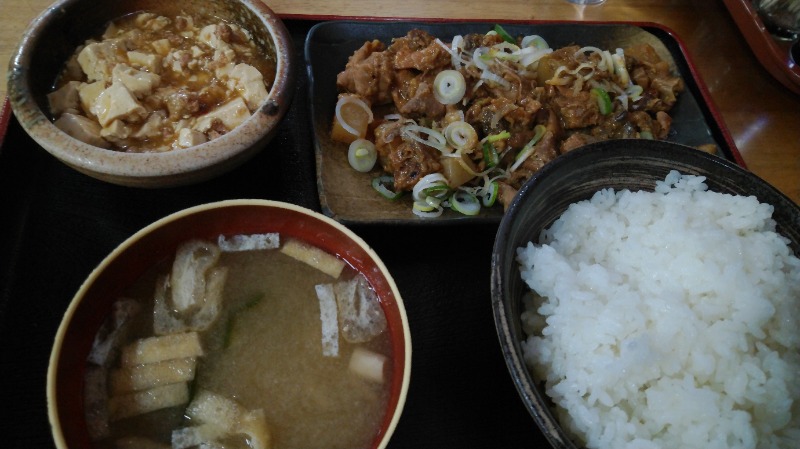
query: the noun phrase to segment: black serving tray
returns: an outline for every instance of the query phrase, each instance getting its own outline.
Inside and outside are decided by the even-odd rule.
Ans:
[[[0,114],[0,291],[0,402],[3,412],[0,427],[3,449],[54,448],[47,416],[46,373],[54,336],[67,305],[90,272],[114,247],[143,227],[171,213],[203,203],[234,198],[260,198],[289,202],[322,212],[318,196],[310,103],[308,73],[298,69],[294,101],[274,140],[264,152],[227,175],[194,186],[149,190],[117,186],[99,181],[68,168],[32,141],[10,114],[7,101]],[[413,340],[412,375],[406,406],[389,448],[494,448],[545,448],[549,445],[520,401],[504,362],[494,326],[490,297],[490,259],[497,223],[473,223],[467,226],[438,226],[423,228],[394,225],[350,224],[350,228],[369,243],[386,264],[395,279],[406,306]],[[304,41],[315,20],[286,20],[295,44],[295,65],[302,68]],[[722,128],[710,112],[706,117],[724,151],[733,151]],[[700,89],[696,100],[703,111],[710,110]]]

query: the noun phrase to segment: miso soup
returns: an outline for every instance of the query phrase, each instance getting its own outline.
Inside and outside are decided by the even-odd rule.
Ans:
[[[297,241],[270,234],[208,241],[188,241],[179,248],[175,258],[153,268],[116,303],[111,317],[97,336],[89,361],[86,390],[87,422],[99,448],[263,448],[367,448],[376,439],[386,412],[391,381],[391,347],[381,304],[365,277],[340,259]]]

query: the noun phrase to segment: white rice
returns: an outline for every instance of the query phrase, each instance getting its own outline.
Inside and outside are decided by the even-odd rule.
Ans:
[[[522,343],[526,361],[537,378],[546,379],[546,393],[555,402],[560,423],[587,448],[703,448],[797,448],[800,437],[800,260],[792,254],[785,238],[776,233],[770,205],[760,204],[755,197],[735,196],[708,191],[703,177],[684,176],[673,170],[654,192],[600,190],[590,200],[573,204],[541,237],[541,244],[531,243],[517,251],[522,278],[535,293],[526,297],[522,319],[528,338]]]

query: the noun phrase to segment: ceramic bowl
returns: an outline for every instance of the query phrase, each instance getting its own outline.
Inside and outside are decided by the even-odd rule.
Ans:
[[[523,310],[522,297],[529,289],[520,276],[519,265],[516,260],[516,249],[538,239],[541,231],[549,227],[572,203],[589,199],[596,191],[606,188],[653,191],[656,181],[663,181],[670,170],[677,170],[684,174],[707,176],[706,184],[713,191],[749,196],[754,195],[762,202],[772,204],[775,208],[773,217],[777,223],[779,232],[789,239],[795,254],[800,254],[800,207],[765,181],[740,166],[721,158],[701,152],[689,147],[661,141],[634,140],[616,141],[612,140],[589,145],[559,157],[536,174],[522,187],[503,218],[497,232],[491,263],[491,296],[496,327],[505,360],[513,381],[524,404],[538,426],[554,448],[573,449],[577,447],[560,425],[553,412],[552,403],[545,394],[543,380],[535,378],[525,365],[521,343],[528,338],[522,329],[521,314]]]
[[[154,188],[191,184],[212,178],[233,169],[263,149],[276,133],[279,123],[290,105],[294,84],[291,39],[282,21],[260,0],[210,1],[181,0],[171,1],[149,0],[133,0],[121,2],[99,2],[91,0],[58,0],[30,23],[9,63],[7,90],[13,112],[23,128],[41,147],[72,168],[96,178],[119,185]],[[101,35],[107,22],[141,10],[176,15],[184,11],[207,14],[241,26],[250,31],[263,52],[275,56],[277,63],[276,77],[267,98],[250,118],[223,136],[205,143],[177,151],[142,153],[130,153],[109,150],[87,144],[71,137],[52,124],[47,97],[64,65],[73,52],[88,39]]]
[[[370,447],[374,449],[384,448],[393,434],[405,404],[411,369],[411,337],[403,301],[392,277],[379,257],[363,240],[341,224],[319,213],[291,204],[265,200],[228,200],[193,207],[170,215],[140,230],[113,250],[85,280],[66,311],[56,335],[50,359],[47,381],[48,412],[55,443],[59,449],[92,447],[84,407],[84,377],[87,370],[87,358],[98,330],[111,311],[113,302],[158,262],[170,259],[181,242],[196,238],[215,241],[218,235],[279,233],[282,241],[288,238],[298,239],[335,255],[365,275],[378,296],[387,319],[387,330],[393,356],[389,367],[391,374],[388,405],[379,432]]]

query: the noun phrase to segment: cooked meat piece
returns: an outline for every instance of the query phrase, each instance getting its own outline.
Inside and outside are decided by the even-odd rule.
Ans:
[[[555,50],[551,53],[543,57],[539,62],[537,70],[537,78],[540,85],[544,85],[549,80],[553,78],[557,70],[560,66],[564,66],[572,70],[579,65],[574,58],[575,53],[581,48],[576,45],[561,48]]]
[[[580,91],[576,93],[570,88],[560,87],[556,89],[557,95],[553,97],[551,104],[556,112],[561,116],[562,122],[564,129],[574,129],[583,128],[596,125],[600,122],[601,116],[596,99],[587,91]]]
[[[658,130],[654,133],[654,137],[658,139],[665,139],[667,136],[671,127],[672,118],[667,113],[659,110],[656,114],[656,122],[660,125]]]
[[[499,188],[497,200],[503,205],[504,210],[507,210],[518,191],[518,189],[504,182],[498,182],[498,186]]]
[[[558,149],[559,139],[550,131],[546,131],[544,135],[536,145],[536,149],[516,170],[510,173],[510,177],[508,181],[511,185],[519,187],[536,172],[541,169],[544,165],[553,160],[558,156]]]
[[[653,47],[648,44],[642,44],[627,48],[625,52],[627,58],[630,62],[631,69],[630,71],[633,82],[641,86],[647,91],[656,92],[652,96],[658,99],[647,102],[647,110],[654,111],[667,111],[674,105],[677,93],[682,92],[685,88],[682,78],[671,76],[669,64],[662,60]]]
[[[475,33],[471,34],[463,35],[464,43],[464,51],[470,52],[479,47],[490,47],[503,41],[502,37],[497,34],[490,34]]]
[[[386,53],[384,44],[376,39],[366,43],[350,57],[344,71],[337,75],[337,87],[342,91],[357,94],[374,106],[392,102],[391,89],[394,78],[394,70],[391,57]]]
[[[437,151],[427,146],[414,141],[404,142],[393,148],[389,156],[396,191],[410,191],[417,182],[421,178],[428,174],[440,171],[442,167],[438,160]]]
[[[433,82],[435,77],[434,73],[429,74],[425,73],[417,75],[410,70],[402,70],[397,72],[396,77],[396,88],[392,90],[392,97],[399,113],[404,116],[415,118],[423,117],[433,119],[438,119],[445,115],[446,109],[445,105],[436,100],[433,93]]]
[[[562,154],[580,147],[598,141],[597,137],[581,132],[577,132],[572,134],[564,140],[561,144],[561,148],[560,150]]]
[[[394,68],[398,70],[411,69],[423,72],[440,69],[450,64],[451,60],[450,54],[436,42],[433,36],[421,30],[415,29],[410,31],[406,36],[394,39],[388,50],[388,51],[394,55]]]
[[[378,160],[383,170],[391,174],[394,170],[390,156],[394,151],[403,141],[400,135],[402,127],[402,122],[397,121],[395,122],[384,122],[377,125],[374,130],[374,141],[378,155]]]

